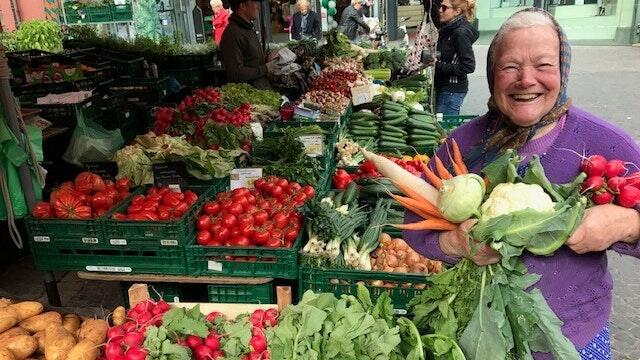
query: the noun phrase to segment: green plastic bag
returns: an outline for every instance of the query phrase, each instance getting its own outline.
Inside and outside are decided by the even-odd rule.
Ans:
[[[68,147],[63,156],[64,161],[80,166],[87,162],[106,161],[111,161],[115,152],[125,144],[120,129],[112,130],[107,130],[91,119],[85,119],[81,111],[76,110],[77,118],[77,124]]]

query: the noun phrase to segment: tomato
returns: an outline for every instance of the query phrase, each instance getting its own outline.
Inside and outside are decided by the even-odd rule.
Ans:
[[[181,200],[177,192],[166,192],[162,197],[162,203],[165,205],[172,207],[176,207],[180,204]]]
[[[75,189],[80,192],[88,195],[94,192],[99,192],[104,190],[106,186],[102,178],[95,174],[88,172],[82,172],[75,178],[74,183]]]
[[[270,237],[270,233],[263,229],[261,230],[256,230],[253,235],[253,240],[256,245],[260,245],[261,246],[266,244]]]
[[[262,187],[262,192],[267,194],[271,194],[271,191],[275,188],[275,184],[270,182],[266,182]]]
[[[198,199],[198,195],[194,192],[190,190],[186,190],[184,193],[184,201],[190,206],[194,204]]]
[[[293,197],[293,201],[297,207],[299,207],[303,206],[308,199],[306,194],[304,192],[300,192]]]
[[[299,234],[299,230],[292,227],[290,227],[284,231],[284,238],[285,242],[294,242],[297,238]]]
[[[142,204],[136,204],[132,203],[127,209],[127,214],[137,214],[141,212],[142,210]]]
[[[170,219],[171,216],[169,212],[167,211],[159,211],[158,214],[158,219],[161,220],[165,221]]]
[[[236,237],[241,235],[239,228],[235,227],[231,229],[230,230],[229,238],[232,239]]]
[[[274,183],[279,180],[279,178],[273,175],[269,175],[271,176],[266,177],[266,181],[269,183]]]
[[[277,228],[273,228],[270,232],[271,236],[276,238],[280,240],[282,240],[284,235],[282,230]]]
[[[142,211],[148,211],[157,212],[157,211],[159,207],[159,203],[154,201],[145,201],[142,205]]]
[[[209,242],[208,246],[213,246],[217,247],[224,246],[224,242],[219,241],[215,239],[214,239]]]
[[[267,181],[263,178],[258,178],[260,179],[255,180],[253,185],[254,185],[255,188],[259,190],[262,190],[262,188],[266,182]]]
[[[275,226],[279,229],[283,229],[287,226],[289,221],[289,217],[285,214],[281,212],[278,212],[273,215],[273,220],[275,224]]]
[[[117,213],[113,213],[112,217],[113,219],[118,221],[122,220],[126,220],[127,219],[127,215],[124,215],[126,214],[115,212]]]
[[[220,211],[221,207],[220,206],[217,202],[207,202],[206,204],[205,202],[203,209],[206,214],[211,215],[217,215]]]
[[[248,204],[256,204],[257,200],[256,196],[250,193],[246,195],[245,196]]]
[[[158,189],[154,187],[150,187],[147,191],[148,196],[149,195],[158,194]]]
[[[252,214],[256,212],[258,209],[258,207],[254,204],[247,204],[243,206],[244,213],[248,214]]]
[[[121,178],[117,180],[114,185],[116,190],[120,192],[126,191],[128,192],[131,187],[131,183],[129,179],[127,178]]]
[[[217,231],[213,230],[215,228],[212,228],[212,232],[215,242],[216,241],[223,243],[229,239],[231,233],[229,229],[219,225],[220,227],[219,231]]]
[[[254,219],[252,215],[248,214],[243,214],[239,216],[238,217],[238,225],[239,227],[248,226],[252,226],[254,222]]]
[[[282,246],[282,242],[279,238],[275,237],[272,237],[268,239],[268,240],[265,244],[266,247],[275,248],[280,247]]]
[[[235,189],[232,192],[232,196],[234,197],[245,196],[250,193],[249,189],[245,188],[246,187],[243,187]]]
[[[256,226],[260,226],[264,224],[269,218],[269,214],[265,210],[261,210],[253,214],[253,221]]]
[[[229,213],[237,216],[243,213],[243,208],[241,204],[237,203],[233,203],[227,208],[226,209]]]
[[[260,209],[267,210],[267,211],[271,209],[271,205],[273,205],[267,200],[262,200],[257,203],[257,207]]]
[[[198,230],[209,230],[211,227],[212,223],[211,218],[207,215],[202,215],[198,217],[196,226]]]
[[[58,190],[63,190],[65,189],[70,190],[74,190],[75,192],[74,182],[70,181],[68,181],[63,183],[59,186]]]
[[[311,186],[307,185],[302,188],[302,190],[309,199],[313,198],[315,195],[315,189]]]
[[[251,246],[251,242],[247,237],[242,235],[237,235],[239,236],[232,237],[230,243],[232,246],[236,246],[243,247]]]
[[[146,199],[144,195],[136,195],[132,198],[131,203],[131,205],[141,205]]]
[[[285,179],[280,179],[276,181],[276,185],[284,189],[289,185],[289,182]]]
[[[49,218],[53,215],[52,214],[50,203],[40,201],[34,207],[32,211],[32,215],[36,218]]]
[[[232,205],[233,205],[233,201],[230,199],[224,199],[219,202],[221,209],[226,210]]]
[[[247,196],[235,196],[231,199],[234,203],[235,204],[239,204],[242,206],[243,206],[249,203],[246,197]]]
[[[253,236],[255,232],[255,230],[253,226],[251,225],[247,225],[243,226],[240,226],[239,229],[241,234],[251,239]]]
[[[153,211],[144,211],[144,210],[138,214],[142,219],[142,220],[149,221],[157,221],[158,219],[158,215]]]
[[[109,209],[113,204],[113,198],[108,196],[108,195],[103,192],[96,192],[91,198],[91,206],[96,209]]]
[[[299,183],[295,182],[290,182],[287,188],[287,192],[292,195],[293,195],[299,191],[300,191],[302,187],[301,186]]]
[[[207,230],[200,230],[197,235],[197,244],[202,245],[208,245],[208,244],[212,239],[212,234]]]
[[[279,199],[280,198],[284,195],[284,191],[282,187],[278,186],[274,186],[271,190],[270,193],[272,196]]]
[[[221,223],[225,228],[230,229],[237,225],[237,217],[231,214],[225,214],[221,219]]]
[[[103,192],[105,195],[109,197],[115,201],[118,196],[119,192],[113,187],[106,187],[104,191]]]

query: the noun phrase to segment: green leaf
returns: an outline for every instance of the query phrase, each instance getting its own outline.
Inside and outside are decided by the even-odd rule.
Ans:
[[[546,176],[544,169],[540,163],[540,159],[538,155],[534,155],[530,161],[522,181],[527,184],[536,184],[540,186],[553,198],[554,202],[561,202],[566,199],[558,192],[556,190]]]
[[[483,167],[482,172],[489,180],[489,185],[486,193],[489,195],[495,186],[501,183],[513,183],[518,178],[517,169],[519,163],[521,159],[514,150],[509,149],[495,160],[484,168]]]

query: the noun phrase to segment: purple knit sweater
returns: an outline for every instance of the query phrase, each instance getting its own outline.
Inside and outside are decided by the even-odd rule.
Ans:
[[[577,349],[583,349],[608,323],[610,314],[613,282],[612,277],[607,267],[607,252],[593,252],[579,256],[565,245],[551,257],[536,256],[525,252],[522,259],[531,273],[541,274],[541,280],[534,286],[541,290],[551,308],[564,323],[562,331],[575,345]],[[640,149],[633,139],[627,135],[620,129],[595,116],[572,106],[567,114],[565,121],[548,134],[523,146],[521,152],[540,155],[542,164],[551,183],[565,183],[571,181],[578,173],[580,158],[566,149],[588,156],[594,154],[600,154],[609,159],[619,159],[640,165]],[[424,256],[454,264],[458,259],[445,255],[440,248],[437,240],[439,231],[404,231],[404,237],[409,245]],[[479,143],[493,125],[493,121],[485,115],[462,126],[452,134],[464,153]],[[640,258],[640,241],[634,245],[620,242],[613,245],[611,249],[619,253]],[[419,217],[408,211],[404,222],[414,222]],[[553,359],[549,354],[535,354],[534,359],[539,360]],[[478,173],[483,165],[480,164],[470,170]],[[440,149],[439,156],[443,161],[448,158]]]

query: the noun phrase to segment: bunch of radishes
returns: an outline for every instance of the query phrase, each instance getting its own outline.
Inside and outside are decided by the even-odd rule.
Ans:
[[[639,206],[640,202],[640,172],[636,172],[627,176],[629,170],[627,165],[634,165],[620,160],[607,160],[603,155],[593,155],[582,160],[580,166],[580,171],[586,173],[587,177],[582,184],[581,190],[589,196],[595,205],[600,205],[614,203],[621,206],[629,208],[635,208]]]
[[[263,309],[257,309],[251,314],[249,319],[252,325],[252,336],[249,343],[251,349],[250,353],[245,355],[241,360],[270,360],[270,354],[268,350],[268,346],[267,339],[264,332],[264,327],[275,327],[278,322],[279,312],[275,309],[261,310]]]
[[[146,330],[148,326],[158,326],[162,325],[163,316],[170,308],[168,304],[163,300],[156,302],[151,300],[147,300],[139,303],[127,313],[127,321],[120,325],[109,328],[107,335],[107,342],[104,355],[106,360],[145,360],[149,352],[143,346]]]
[[[220,336],[216,330],[211,330],[208,336],[204,339],[194,335],[190,335],[185,338],[184,341],[180,342],[180,345],[185,346],[191,349],[196,360],[215,360],[223,358],[225,355],[221,349]]]

